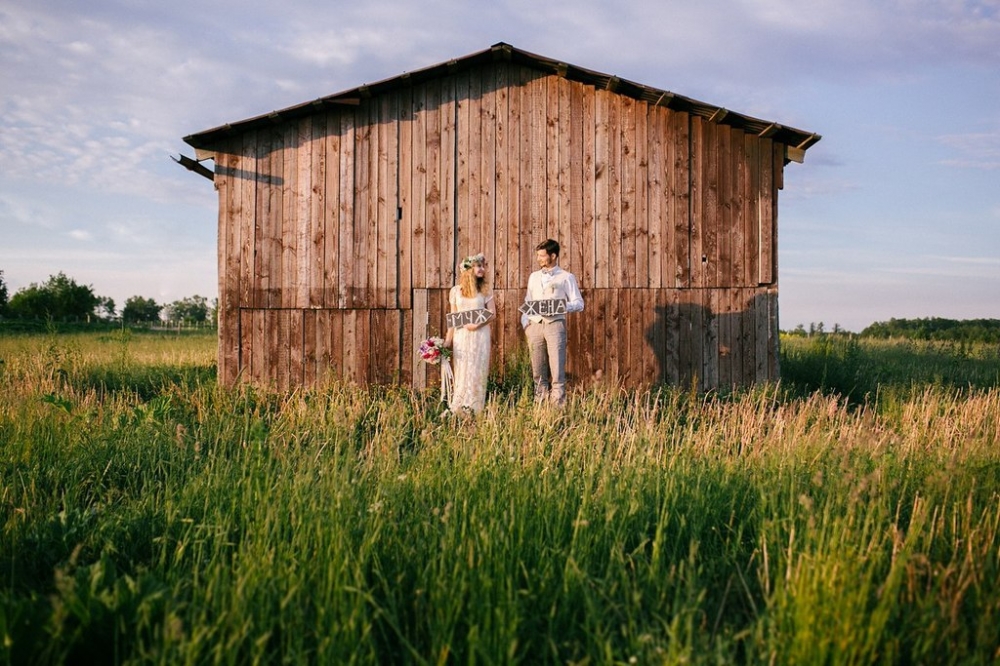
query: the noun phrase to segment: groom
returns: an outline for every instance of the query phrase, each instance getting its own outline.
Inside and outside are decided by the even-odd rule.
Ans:
[[[567,340],[565,316],[569,312],[578,312],[584,310],[584,302],[575,275],[557,266],[560,250],[559,242],[548,238],[536,247],[536,259],[540,269],[530,274],[521,320],[528,342],[533,374],[535,403],[550,401],[559,407],[565,403],[565,371]],[[534,305],[539,301],[563,301],[552,308],[549,304]]]

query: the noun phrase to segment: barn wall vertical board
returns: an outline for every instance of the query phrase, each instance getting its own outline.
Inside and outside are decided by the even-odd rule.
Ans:
[[[704,390],[706,386],[705,381],[705,356],[707,352],[707,345],[708,327],[712,321],[705,311],[704,302],[705,289],[694,289],[688,292],[688,306],[690,314],[689,342],[691,349],[691,384],[699,390]]]
[[[475,191],[478,186],[478,175],[481,122],[479,107],[477,79],[465,71],[457,73],[449,82],[454,84],[455,147],[451,157],[446,149],[442,151],[448,166],[442,167],[445,173],[454,173],[455,192],[452,201],[453,218],[447,221],[455,231],[454,242],[456,257],[460,258],[466,256],[473,245],[478,244],[478,197]],[[453,282],[446,279],[441,284]]]
[[[692,191],[694,180],[693,138],[692,134],[693,122],[688,114],[672,113],[670,117],[670,130],[672,164],[669,201],[672,236],[669,243],[672,249],[671,257],[675,259],[671,266],[674,272],[671,281],[672,285],[678,288],[687,288],[693,285],[692,268],[694,261],[694,252],[692,234],[692,220],[694,192]]]
[[[250,382],[254,380],[253,375],[252,362],[254,350],[253,323],[254,310],[247,308],[238,311],[240,334],[240,355],[241,363],[236,377],[234,377],[230,383],[225,385],[232,386],[232,382],[239,381]],[[220,382],[222,377],[220,372]]]
[[[513,66],[507,66],[509,86],[508,92],[507,139],[507,167],[508,173],[506,226],[508,235],[508,250],[506,254],[505,289],[522,285],[522,275],[527,275],[529,264],[521,262],[525,254],[524,245],[528,241],[529,235],[522,232],[522,219],[520,194],[523,165],[523,160],[521,156],[523,123],[521,111],[522,105],[522,95],[521,70]]]
[[[611,198],[610,173],[613,168],[610,164],[610,105],[607,100],[612,94],[598,89],[595,93],[595,135],[594,144],[595,166],[595,182],[594,193],[595,210],[594,241],[595,253],[593,286],[598,289],[610,288],[610,234]]]
[[[574,232],[579,236],[576,245],[579,249],[578,255],[580,263],[575,269],[582,289],[589,289],[597,286],[596,270],[597,256],[596,241],[598,213],[597,208],[597,167],[599,159],[597,155],[595,142],[597,137],[596,97],[592,90],[576,86],[580,91],[581,105],[582,179],[580,228]]]
[[[400,383],[404,386],[416,387],[414,376],[414,364],[419,346],[415,347],[413,343],[414,319],[414,312],[412,308],[401,309],[400,350]]]
[[[520,165],[518,179],[518,223],[521,241],[520,250],[521,275],[517,278],[527,284],[527,275],[536,268],[535,257],[535,248],[544,237],[544,226],[539,214],[539,210],[533,198],[535,193],[544,188],[544,183],[539,180],[539,170],[537,161],[539,149],[537,132],[532,130],[536,124],[539,110],[535,92],[537,86],[537,75],[529,70],[521,68],[520,101],[520,117],[519,130],[521,137],[519,144]],[[542,151],[545,146],[544,141],[541,146]]]
[[[717,125],[718,159],[717,174],[718,190],[717,236],[718,256],[718,287],[727,288],[739,284],[734,280],[733,269],[734,263],[733,259],[735,230],[732,206],[732,185],[733,181],[731,173],[732,155],[732,139],[730,127],[723,125]]]
[[[621,133],[623,100],[616,94],[610,93],[604,97],[608,110],[608,144],[607,148],[608,182],[608,225],[606,242],[608,246],[608,287],[618,289],[623,287],[622,274],[623,255],[622,250],[622,200],[621,181],[623,160],[622,155],[622,137]]]
[[[756,309],[758,305],[754,296],[756,290],[750,289],[742,290],[741,327],[742,335],[741,353],[742,357],[740,382],[740,386],[747,386],[756,382],[756,371],[755,362],[757,342],[756,319]]]
[[[568,267],[582,282],[581,272],[584,267],[584,240],[581,232],[584,215],[584,135],[583,87],[578,83],[563,80],[562,87],[565,91],[564,96],[560,101],[561,108],[565,108],[568,116],[568,131],[564,131],[565,141],[563,146],[568,164],[567,199],[564,203],[563,227],[560,234],[570,242],[569,250],[565,254]]]
[[[399,372],[401,361],[400,355],[401,349],[399,341],[402,320],[399,309],[373,309],[368,311],[371,336],[368,376],[370,383],[387,384],[394,383],[399,380]]]
[[[464,257],[471,251],[471,247],[478,242],[473,230],[475,213],[472,200],[473,174],[478,167],[478,157],[472,141],[478,142],[480,130],[480,118],[478,114],[478,103],[475,114],[472,108],[474,104],[470,88],[472,78],[467,70],[457,74],[454,78],[455,83],[456,146],[454,166],[455,175],[455,218],[454,225],[459,254]],[[473,166],[474,159],[477,163]]]
[[[442,196],[444,184],[442,161],[442,82],[432,81],[427,84],[425,150],[426,175],[425,190],[425,215],[426,243],[425,270],[428,276],[427,287],[442,284],[447,273],[442,262],[442,245],[444,241],[442,233]]]
[[[427,86],[413,89],[411,102],[412,126],[410,147],[411,155],[411,168],[408,178],[404,173],[404,180],[409,184],[411,201],[404,211],[404,215],[409,215],[412,238],[411,242],[412,286],[414,290],[427,288],[429,281],[429,272],[426,265],[427,227],[427,197],[426,193],[427,173],[426,153],[428,112],[427,107]]]
[[[231,383],[238,372],[238,313],[239,273],[238,264],[239,258],[240,206],[242,202],[239,183],[235,175],[240,165],[240,142],[236,140],[227,153],[219,154],[216,159],[217,166],[215,180],[220,205],[217,218],[219,314],[218,321],[218,372],[222,380]]]
[[[771,145],[771,141],[764,141],[760,149],[758,168],[760,173],[759,200],[759,250],[760,254],[759,265],[759,283],[765,286],[774,282],[774,258],[772,250],[772,246],[774,235],[773,225],[774,221],[772,207],[774,199],[774,178]]]
[[[662,290],[663,300],[657,302],[663,307],[661,328],[663,363],[663,380],[673,385],[678,385],[682,382],[681,365],[681,327],[680,304],[680,291],[676,289]]]
[[[648,386],[648,380],[651,355],[647,339],[648,325],[646,316],[648,308],[649,289],[641,288],[625,289],[625,294],[629,301],[630,321],[630,381],[629,386]]]
[[[354,228],[355,212],[355,171],[356,167],[355,152],[356,116],[354,112],[344,112],[341,117],[340,156],[339,248],[338,285],[337,302],[336,307],[343,309],[350,307],[355,284],[354,276],[355,238]]]
[[[703,341],[702,357],[703,361],[703,380],[701,389],[705,390],[717,388],[719,384],[719,332],[720,318],[718,314],[722,290],[714,289],[700,290],[701,302]]]
[[[417,389],[423,389],[427,387],[427,376],[426,365],[418,355],[420,345],[429,335],[428,289],[414,289],[413,296],[411,345],[414,351],[413,357],[410,359],[412,368],[412,385]]]
[[[294,282],[291,286],[294,296],[294,308],[305,308],[310,306],[314,247],[312,241],[311,214],[313,210],[313,148],[313,117],[305,117],[297,123],[297,141],[298,147],[295,154],[296,181],[295,208],[293,212],[294,228],[293,254],[296,258],[296,272],[293,277]]]
[[[742,376],[742,346],[744,342],[744,337],[742,329],[742,322],[744,314],[742,299],[742,291],[738,288],[730,287],[723,290],[723,296],[727,302],[727,331],[729,339],[727,344],[726,369],[726,376],[722,377],[720,360],[720,388],[730,389],[740,385]]]
[[[766,334],[768,338],[768,344],[766,344],[768,363],[768,380],[777,381],[780,376],[779,333],[779,310],[778,293],[776,288],[770,288],[766,292],[767,296],[768,320]]]
[[[622,363],[622,343],[619,330],[622,320],[621,302],[619,297],[620,289],[613,288],[607,290],[601,295],[605,297],[606,313],[605,343],[606,369],[607,375],[613,386],[620,386],[623,372]]]
[[[655,106],[648,107],[646,122],[647,140],[647,161],[645,191],[646,197],[644,226],[646,235],[648,268],[645,283],[650,289],[660,289],[664,286],[663,275],[664,243],[663,224],[667,222],[664,204],[664,185],[666,174],[664,148],[664,139],[663,112]]]
[[[347,335],[348,317],[352,310],[339,309],[331,311],[332,315],[330,321],[330,347],[334,352],[334,361],[332,365],[336,379],[340,381],[350,381],[350,371],[349,364],[353,361],[353,357],[345,353],[345,339]],[[350,331],[353,336],[353,326]]]
[[[506,63],[499,63],[495,70],[493,81],[495,92],[495,139],[494,144],[495,158],[494,200],[492,210],[495,222],[495,228],[492,245],[483,250],[488,253],[491,264],[491,283],[496,290],[508,289],[511,284],[509,272],[512,251],[515,241],[511,233],[514,224],[510,209],[511,186],[510,131],[509,85],[508,81],[509,67]]]
[[[608,381],[610,372],[607,349],[612,345],[608,342],[614,340],[614,333],[610,328],[612,324],[608,310],[607,295],[611,292],[606,289],[593,289],[584,293],[588,300],[586,312],[587,316],[577,323],[577,330],[581,332],[588,329],[589,335],[579,337],[582,344],[589,340],[594,343],[590,345],[583,344],[581,348],[587,361],[587,367],[590,373],[596,375],[603,381]]]
[[[577,247],[578,240],[573,231],[580,228],[580,199],[581,181],[580,142],[577,134],[580,130],[581,110],[579,105],[574,105],[574,84],[562,77],[557,77],[559,97],[559,115],[560,119],[558,139],[559,163],[559,213],[556,231],[560,244],[565,244],[561,251],[560,260],[572,271],[579,270],[580,262],[577,258],[579,251]]]
[[[383,96],[380,104],[378,131],[379,135],[377,211],[378,215],[378,235],[377,258],[378,263],[377,284],[378,296],[375,302],[376,307],[398,309],[398,270],[397,263],[399,255],[397,210],[398,190],[397,174],[398,164],[397,124],[398,95],[392,94]]]
[[[329,358],[325,342],[326,332],[324,325],[324,318],[325,309],[315,308],[304,311],[303,316],[304,363],[304,386],[313,387],[319,384],[329,363]]]
[[[307,310],[299,309],[285,311],[288,315],[288,328],[287,337],[281,338],[288,341],[288,351],[289,355],[288,366],[288,388],[302,386],[305,380],[304,325],[304,315]]]
[[[634,265],[635,279],[630,285],[644,289],[650,288],[650,254],[648,209],[649,203],[649,105],[643,101],[637,101],[635,116],[634,165],[635,211],[634,215],[635,225],[635,261]]]
[[[362,331],[358,324],[358,315],[361,311],[352,308],[343,310],[341,349],[342,347],[341,357],[343,361],[343,380],[356,385],[363,384],[363,370],[367,365],[367,353],[358,353],[357,342]]]
[[[398,286],[398,307],[405,311],[412,308],[413,266],[413,242],[412,191],[413,153],[412,138],[414,126],[413,119],[413,111],[412,88],[405,88],[399,92],[398,107],[398,121],[396,125],[397,137],[397,170],[395,175],[397,188],[397,199],[395,204],[398,208],[397,213],[398,258],[396,267]]]
[[[303,307],[320,308],[325,307],[326,273],[326,232],[327,158],[327,137],[329,132],[327,115],[319,115],[312,119],[309,138],[311,158],[309,164],[310,182],[308,215],[304,225],[307,230],[308,257],[308,295]]]
[[[660,348],[657,343],[656,318],[657,297],[659,290],[647,289],[634,291],[633,309],[641,319],[639,335],[640,339],[641,356],[640,360],[642,373],[639,379],[642,386],[649,387],[658,384],[659,370]]]
[[[745,231],[747,250],[747,284],[754,287],[759,286],[760,239],[759,200],[760,196],[759,147],[762,139],[748,134],[745,138],[745,205],[746,213]]]
[[[496,213],[497,151],[497,95],[494,85],[495,81],[494,66],[490,66],[479,77],[481,87],[480,102],[480,115],[481,137],[478,186],[479,240],[472,251],[485,253],[490,263],[489,271],[493,271],[494,252],[496,237],[497,217]]]
[[[784,150],[783,145],[771,143],[773,157],[772,172],[774,181],[771,191],[771,234],[769,246],[771,257],[771,280],[769,284],[776,286],[778,281],[778,226],[779,212],[778,208],[779,192],[783,186]]]
[[[528,181],[522,181],[523,188],[528,197],[527,206],[529,227],[528,231],[533,247],[541,240],[547,237],[548,188],[547,175],[547,92],[546,77],[536,77],[529,81],[525,87],[528,103],[528,121],[527,134],[529,149],[525,155],[528,165]]]
[[[467,196],[468,214],[466,219],[457,218],[459,224],[464,223],[468,229],[468,237],[466,245],[458,244],[455,255],[455,264],[459,263],[462,258],[481,251],[484,243],[483,230],[483,182],[485,175],[482,170],[485,138],[483,135],[486,130],[484,122],[482,75],[473,75],[469,77],[468,94],[468,121],[467,129],[468,159],[468,183]]]
[[[734,130],[732,134],[731,150],[732,156],[731,171],[732,183],[733,235],[733,275],[734,285],[742,287],[753,287],[748,266],[750,253],[750,238],[748,234],[747,217],[747,179],[748,175],[747,162],[746,137],[743,132]]]
[[[254,384],[264,385],[268,382],[267,349],[267,339],[265,334],[264,309],[255,309],[249,312],[251,317],[250,326],[251,351],[248,355],[249,371],[249,378]]]
[[[715,375],[715,387],[724,387],[731,381],[733,336],[732,335],[732,315],[731,290],[724,288],[719,288],[708,292],[712,297],[711,307],[713,308],[717,338],[717,347],[718,351],[714,358],[716,368]]]
[[[297,307],[295,282],[298,276],[296,250],[295,246],[298,234],[297,221],[298,196],[297,185],[298,129],[296,123],[286,123],[282,128],[283,142],[281,180],[281,205],[278,209],[280,259],[277,286],[277,308],[288,308]],[[286,375],[282,381],[288,381]]]
[[[633,345],[634,341],[632,337],[634,321],[631,311],[629,294],[630,290],[626,289],[616,289],[613,294],[613,298],[617,305],[615,324],[618,356],[617,386],[630,386],[632,381],[631,369]]]
[[[371,307],[371,275],[373,271],[374,256],[373,233],[375,229],[373,191],[376,186],[377,171],[374,164],[376,151],[377,133],[373,124],[373,108],[377,105],[377,101],[368,99],[362,101],[357,111],[357,127],[355,135],[355,159],[356,177],[354,191],[355,210],[354,225],[354,241],[352,257],[353,273],[350,303],[352,308],[362,308]]]
[[[621,193],[620,216],[621,222],[619,246],[621,251],[620,282],[622,288],[634,288],[638,286],[637,261],[637,186],[638,164],[636,144],[636,122],[637,102],[629,97],[621,97],[620,152],[620,181]]]
[[[457,279],[457,249],[455,208],[456,200],[456,173],[455,163],[458,135],[456,107],[457,101],[456,82],[453,77],[443,80],[439,119],[441,123],[440,142],[440,215],[439,219],[440,239],[440,277],[436,285],[453,285]]]
[[[369,118],[368,122],[369,132],[368,185],[366,193],[367,207],[367,218],[364,222],[367,240],[363,264],[365,268],[364,297],[359,303],[359,307],[368,308],[384,308],[384,299],[380,293],[384,293],[384,284],[379,283],[381,260],[380,250],[384,242],[384,220],[380,206],[381,183],[380,176],[381,156],[383,149],[380,116],[384,95],[371,100],[369,106]]]
[[[308,315],[312,320],[307,319],[308,324],[306,335],[313,335],[312,345],[314,356],[311,368],[312,377],[309,386],[323,386],[329,383],[332,363],[329,344],[330,332],[330,316],[332,309],[312,309]]]
[[[708,166],[705,131],[706,121],[696,117],[691,119],[691,142],[690,161],[691,175],[690,179],[691,217],[689,230],[690,240],[690,287],[695,288],[704,288],[706,284],[705,276],[708,260],[705,244],[704,232],[705,208],[707,200],[706,185]]]
[[[544,210],[545,228],[539,231],[539,237],[553,238],[561,242],[559,217],[562,198],[560,174],[561,166],[560,150],[561,146],[560,135],[559,84],[560,76],[548,76],[542,79],[544,86],[541,95],[540,102],[544,111],[544,172],[545,194],[541,201],[541,205]]]
[[[341,140],[340,113],[329,113],[326,118],[326,133],[324,151],[326,155],[326,167],[323,206],[323,308],[338,308],[338,295],[340,291],[340,263],[342,259],[340,244],[340,192],[341,174],[340,150]]]
[[[720,235],[721,213],[719,205],[719,181],[720,165],[719,126],[711,122],[705,122],[700,124],[703,129],[701,147],[701,173],[702,184],[700,195],[702,199],[702,209],[697,224],[701,241],[701,281],[698,285],[703,288],[717,288],[721,286],[720,273]]]
[[[272,387],[281,388],[281,378],[279,375],[281,346],[278,333],[278,314],[283,311],[279,308],[265,308],[263,312],[263,348],[261,349],[263,374],[266,384]]]
[[[730,387],[736,388],[747,384],[745,363],[747,352],[748,341],[752,339],[752,335],[748,334],[747,326],[752,317],[752,303],[747,288],[732,288],[733,308],[734,313],[733,318],[732,332],[734,337],[734,344],[732,354],[732,371]],[[754,381],[751,374],[750,382]]]
[[[301,311],[300,316],[302,331],[302,357],[301,361],[302,369],[303,385],[307,387],[315,386],[317,382],[319,357],[321,353],[317,345],[317,314],[321,310],[317,308],[310,308]]]
[[[261,239],[256,271],[260,286],[257,307],[280,307],[281,235],[281,201],[283,181],[282,173],[283,141],[280,128],[269,128],[262,133],[263,149],[268,154],[264,165],[266,172],[266,190],[260,198],[261,211],[256,231],[257,237]]]
[[[239,292],[237,302],[239,308],[255,308],[255,293],[254,258],[257,239],[255,235],[257,214],[257,201],[261,178],[258,164],[259,144],[256,131],[244,135],[240,179],[241,183],[240,244],[239,257],[233,260],[238,264],[229,267],[229,270],[239,270]]]

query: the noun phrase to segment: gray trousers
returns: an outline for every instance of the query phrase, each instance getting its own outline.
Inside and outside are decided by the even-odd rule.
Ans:
[[[565,320],[556,320],[551,322],[529,323],[525,330],[529,348],[533,374],[535,402],[549,401],[560,406],[565,402],[565,372],[567,337]]]

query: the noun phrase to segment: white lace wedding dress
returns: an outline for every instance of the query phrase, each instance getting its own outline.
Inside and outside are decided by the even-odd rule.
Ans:
[[[453,392],[449,407],[452,412],[460,412],[464,409],[470,409],[475,412],[482,410],[484,406],[490,362],[491,340],[491,326],[487,324],[473,331],[460,327],[455,329],[452,342],[452,360],[454,376]],[[460,287],[456,285],[450,290],[449,299],[453,311],[484,309],[492,297],[479,294],[472,298],[462,297]]]

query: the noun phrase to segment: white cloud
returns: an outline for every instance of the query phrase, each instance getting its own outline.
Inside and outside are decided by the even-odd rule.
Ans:
[[[965,168],[992,170],[1000,168],[1000,132],[980,132],[974,133],[945,135],[938,137],[938,141],[952,150],[958,156],[940,161],[942,165]]]

